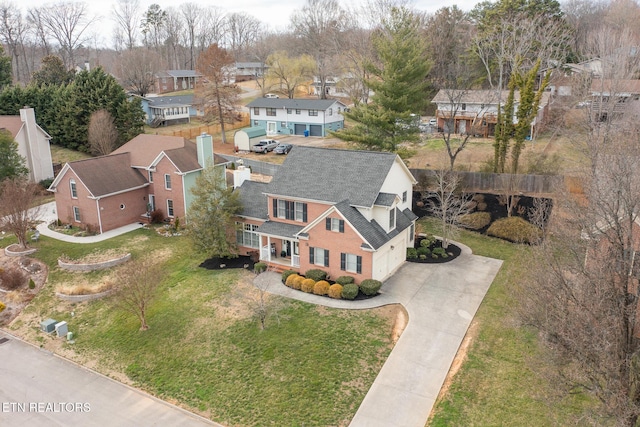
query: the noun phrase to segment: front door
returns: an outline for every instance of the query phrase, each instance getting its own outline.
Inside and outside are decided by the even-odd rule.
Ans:
[[[149,203],[150,211],[154,211],[155,209],[155,196],[153,195],[149,195]]]
[[[268,135],[273,135],[277,134],[276,122],[267,122],[267,130],[266,130]]]
[[[290,257],[291,255],[291,242],[287,240],[286,240],[284,241],[283,242],[283,249],[286,253],[286,257]]]

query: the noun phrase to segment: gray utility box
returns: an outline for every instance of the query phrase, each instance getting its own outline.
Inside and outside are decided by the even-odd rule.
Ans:
[[[55,328],[55,326],[58,322],[55,320],[50,318],[40,322],[40,326],[42,331],[46,333],[50,333],[54,332]]]
[[[56,324],[55,325],[55,330],[58,337],[66,337],[68,332],[68,326],[66,321],[62,321]]]

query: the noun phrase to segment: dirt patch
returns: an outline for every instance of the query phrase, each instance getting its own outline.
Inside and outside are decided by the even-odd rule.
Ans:
[[[0,300],[6,305],[6,309],[0,313],[0,326],[10,323],[38,293],[47,281],[48,269],[45,264],[37,260],[27,257],[7,257],[4,253],[4,251],[0,251],[0,268],[5,269],[17,268],[21,270],[27,278],[24,285],[17,289],[10,292],[0,292]],[[35,286],[32,290],[28,288],[29,279],[33,280]]]
[[[466,358],[469,348],[471,344],[478,334],[478,323],[474,319],[471,323],[457,352],[436,400],[434,407],[446,396],[455,376],[462,366]],[[434,414],[433,409],[427,423],[428,426]]]

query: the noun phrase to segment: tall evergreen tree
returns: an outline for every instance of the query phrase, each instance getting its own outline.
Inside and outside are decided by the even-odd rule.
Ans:
[[[25,177],[29,172],[25,165],[25,160],[18,152],[18,147],[12,135],[6,130],[2,129],[0,132],[0,182],[7,178],[16,178]]]
[[[61,58],[55,55],[46,55],[41,61],[42,65],[40,69],[32,74],[32,83],[37,85],[46,84],[58,86],[68,84],[74,79],[74,72],[66,69]]]
[[[429,85],[426,79],[430,66],[426,58],[426,45],[420,34],[420,19],[409,10],[403,7],[392,8],[390,16],[384,20],[383,25],[373,36],[373,43],[379,64],[369,63],[366,67],[371,77],[365,83],[374,93],[369,104],[360,104],[344,115],[357,123],[354,127],[334,134],[342,139],[355,142],[367,149],[397,151],[401,142],[418,140],[418,129],[413,120],[412,114],[420,115],[428,103],[427,93]]]

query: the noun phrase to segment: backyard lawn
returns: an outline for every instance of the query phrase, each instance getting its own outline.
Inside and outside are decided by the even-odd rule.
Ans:
[[[271,296],[270,303],[278,309],[268,320],[267,329],[261,332],[250,303],[255,289],[250,285],[254,274],[241,270],[212,271],[197,267],[202,259],[193,253],[189,241],[183,237],[164,238],[149,230],[140,230],[90,246],[69,244],[42,237],[35,255],[50,267],[49,283],[8,329],[36,344],[57,352],[71,359],[226,425],[237,426],[273,425],[347,425],[363,398],[392,348],[391,333],[396,307],[362,311],[343,311],[324,308]],[[84,280],[97,281],[111,280],[112,272],[72,273],[61,271],[55,264],[60,253],[73,260],[91,251],[130,251],[134,258],[147,256],[164,260],[166,275],[148,315],[149,331],[140,331],[137,319],[114,308],[108,299],[89,303],[70,303],[61,301],[53,294],[56,287]],[[76,340],[74,345],[38,332],[39,322],[49,317],[67,321]],[[0,247],[12,243],[10,238],[0,242]]]

